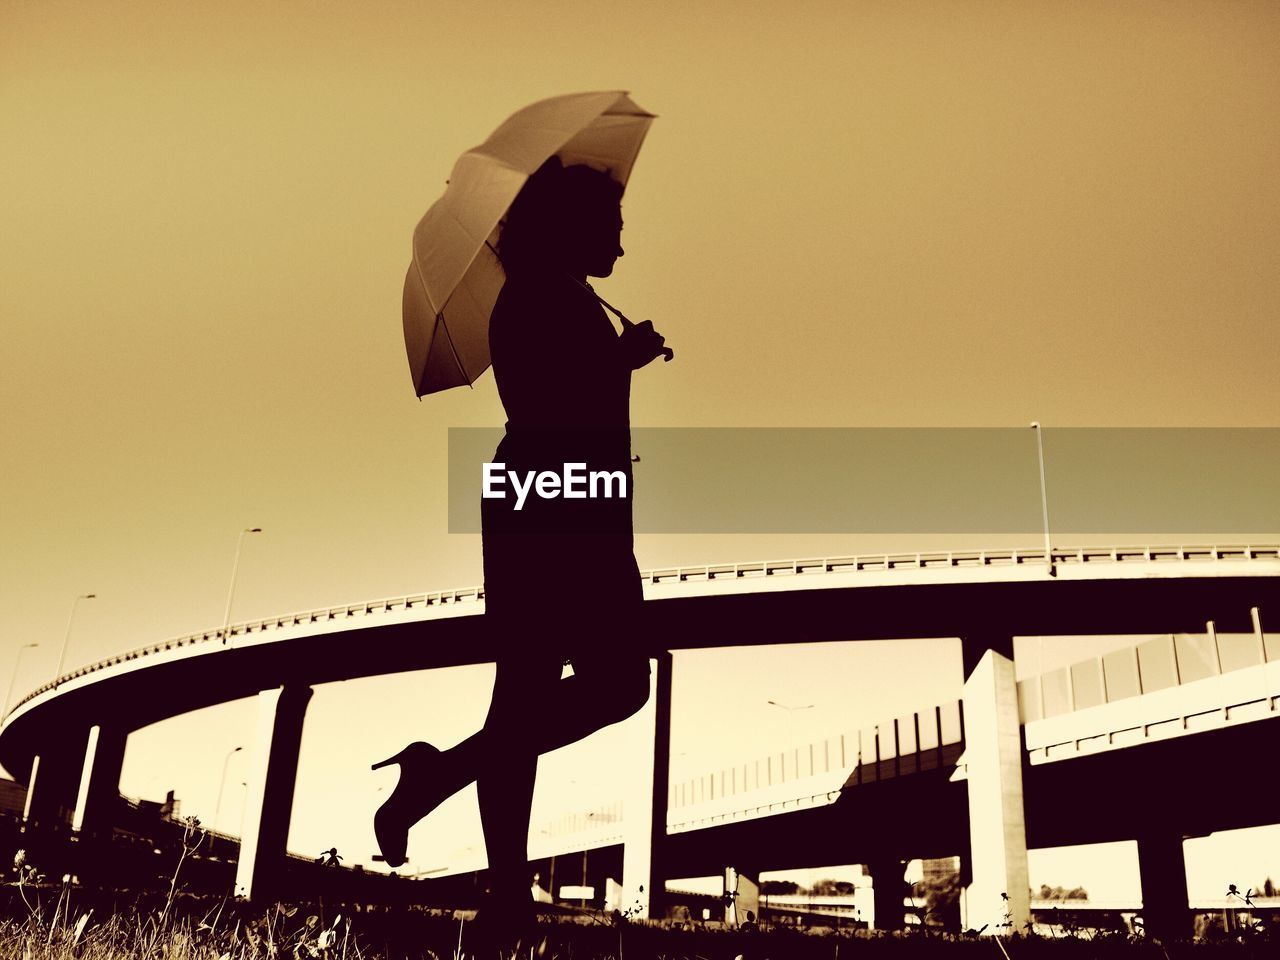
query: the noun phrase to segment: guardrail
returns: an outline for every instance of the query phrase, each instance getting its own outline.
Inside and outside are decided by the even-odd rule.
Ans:
[[[575,834],[586,830],[602,828],[607,825],[615,827],[623,821],[624,810],[623,801],[617,800],[588,811],[580,811],[563,815],[554,820],[539,824],[534,836],[552,838]]]
[[[191,645],[220,640],[224,636],[231,637],[310,623],[325,622],[381,613],[393,612],[425,606],[438,606],[483,600],[483,587],[471,587],[454,590],[404,596],[308,610],[282,616],[242,622],[219,628],[189,634],[129,651],[77,668],[33,690],[18,701],[10,713],[28,701],[73,679],[139,658]]]
[[[856,572],[880,572],[912,568],[923,569],[1046,564],[1044,549],[1020,550],[949,551],[877,554],[664,568],[641,571],[641,579],[652,584],[691,581]],[[479,601],[485,599],[482,585],[453,590],[409,595],[308,610],[282,616],[241,622],[221,628],[196,632],[135,649],[72,670],[24,695],[9,712],[73,679],[142,657],[192,645],[269,630],[423,607]],[[1280,560],[1280,545],[1174,546],[1145,546],[1054,548],[1051,552],[1054,564],[1061,565],[1107,562],[1220,561]]]
[[[807,806],[820,806],[836,801],[844,788],[955,765],[963,749],[964,729],[962,701],[956,700],[931,708],[722,769],[718,772],[672,784],[668,796],[668,827],[675,832]]]
[[[564,841],[571,838],[570,846],[579,849],[593,849],[625,842],[624,801],[617,800],[586,811],[577,811],[537,825],[530,835],[529,844],[530,857],[537,859],[558,854]]]
[[[1084,660],[1018,682],[1020,721],[1027,723],[1151,693],[1238,670],[1280,661],[1280,637],[1264,634],[1256,607],[1254,633],[1218,633],[1210,620],[1204,634],[1166,634],[1143,643]]]
[[[963,743],[963,703],[955,701],[768,755],[698,777],[684,780],[669,786],[668,810],[680,809],[774,788],[788,783],[833,773],[852,778],[855,783],[867,783],[940,767],[946,763],[944,748]]]
[[[1044,549],[1020,550],[946,551],[880,554],[653,569],[641,572],[641,578],[655,584],[676,581],[734,579],[748,577],[840,572],[883,571],[910,568],[947,568],[1047,564]],[[1104,562],[1119,563],[1126,562],[1268,560],[1280,559],[1280,547],[1273,545],[1212,545],[1208,546],[1149,546],[1054,548],[1051,552],[1054,565],[1065,565]]]

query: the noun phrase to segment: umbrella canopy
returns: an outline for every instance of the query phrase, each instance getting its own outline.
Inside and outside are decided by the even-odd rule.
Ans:
[[[502,219],[528,178],[551,156],[558,156],[565,165],[584,164],[603,171],[625,185],[653,116],[642,109],[622,90],[567,95],[539,101],[513,114],[482,144],[464,153],[454,166],[444,195],[431,206],[414,231],[412,260],[404,283],[403,326],[411,375],[417,397],[474,382],[489,366],[488,319],[506,276],[494,251]]]

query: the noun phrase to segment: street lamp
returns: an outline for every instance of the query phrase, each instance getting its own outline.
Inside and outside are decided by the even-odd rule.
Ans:
[[[242,545],[245,534],[262,532],[262,528],[244,528],[238,537],[224,614],[221,642],[226,645],[231,610],[236,582],[236,578]]]
[[[789,716],[800,710],[810,709],[814,707],[813,703],[801,706],[791,706],[772,700],[768,700],[766,704],[775,706],[788,711]]]
[[[791,706],[772,700],[766,700],[767,704],[774,706],[787,711],[789,718],[789,734],[792,741],[795,740],[796,734],[794,716],[795,712],[814,708],[814,704],[810,704],[799,706]],[[799,747],[793,741],[792,746]]]
[[[13,691],[15,685],[22,654],[25,649],[39,647],[38,643],[28,643],[20,646],[16,655],[13,673],[6,697],[3,711],[0,715],[0,719],[7,714]]]
[[[244,822],[247,805],[247,782],[242,780],[241,785],[242,789],[242,798],[241,811],[239,825],[239,840],[243,844],[244,828]]]
[[[214,830],[218,829],[219,816],[227,772],[230,759],[235,753],[239,752],[244,748],[241,746],[236,746],[225,755],[222,773],[212,825]]]
[[[549,858],[549,873],[547,891],[551,898],[552,903],[556,902],[555,885],[555,877],[556,855],[553,851]],[[547,826],[543,826],[539,832],[546,837],[548,842],[554,851],[554,841]]]
[[[1042,429],[1039,421],[1034,421],[1029,425],[1036,432],[1039,467],[1040,492],[1041,492],[1045,555],[1049,574],[1055,576],[1055,570],[1050,542],[1049,523],[1042,437]]]
[[[54,686],[57,687],[61,676],[68,646],[75,614],[79,601],[83,599],[96,599],[96,594],[78,595],[73,602],[68,619],[57,667],[54,676]]]

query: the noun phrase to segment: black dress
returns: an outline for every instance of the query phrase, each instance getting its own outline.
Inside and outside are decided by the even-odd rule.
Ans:
[[[489,340],[493,371],[507,417],[506,432],[492,460],[523,477],[527,471],[550,471],[562,476],[567,463],[585,464],[582,472],[621,472],[626,496],[543,499],[532,490],[518,511],[508,482],[504,499],[481,499],[486,614],[511,642],[547,644],[548,650],[570,660],[576,650],[605,648],[626,640],[643,597],[633,546],[629,411],[630,369],[622,358],[616,331],[594,295],[566,274],[509,275],[491,313]]]

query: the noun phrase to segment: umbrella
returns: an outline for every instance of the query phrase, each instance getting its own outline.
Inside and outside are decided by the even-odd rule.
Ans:
[[[482,144],[464,153],[454,166],[444,195],[432,205],[414,230],[412,260],[406,276],[403,297],[403,327],[411,375],[417,397],[473,382],[489,367],[488,319],[506,276],[495,252],[500,222],[528,178],[551,156],[558,156],[565,165],[584,164],[608,172],[624,186],[653,117],[620,90],[566,95],[539,101],[513,114]]]

